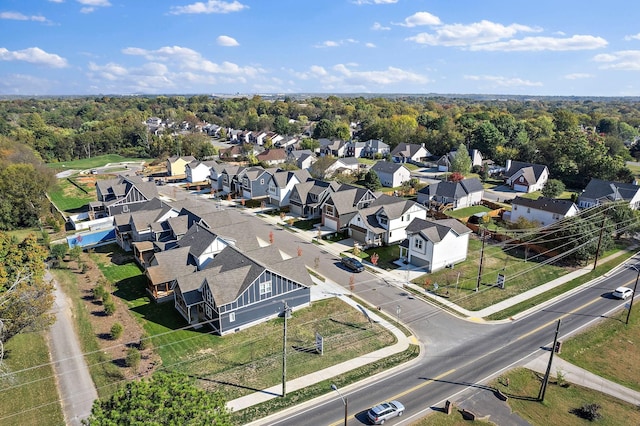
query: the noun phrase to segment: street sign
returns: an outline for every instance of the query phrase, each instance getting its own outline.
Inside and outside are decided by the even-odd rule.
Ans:
[[[316,332],[315,340],[317,353],[318,352],[321,355],[323,355],[323,336]]]
[[[497,285],[500,289],[504,289],[505,287],[505,276],[502,274],[498,274],[497,277]]]

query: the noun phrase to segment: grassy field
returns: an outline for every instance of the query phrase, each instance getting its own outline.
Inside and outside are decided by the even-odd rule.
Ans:
[[[57,171],[72,169],[89,169],[103,166],[109,163],[126,162],[133,162],[150,161],[150,159],[136,158],[128,158],[115,154],[110,154],[108,155],[103,155],[90,158],[64,162],[52,163],[48,163],[47,166]]]
[[[283,319],[275,319],[232,335],[223,337],[213,336],[209,328],[191,329],[173,307],[172,303],[159,304],[149,301],[145,291],[145,278],[133,262],[116,265],[110,263],[109,257],[95,253],[97,260],[104,275],[117,289],[114,294],[126,301],[131,311],[144,325],[145,330],[152,338],[153,344],[161,358],[163,368],[183,372],[200,378],[208,389],[221,390],[230,399],[281,383],[282,341]],[[292,379],[382,348],[394,343],[395,337],[380,326],[370,326],[360,311],[351,308],[338,299],[329,299],[313,303],[312,308],[296,311],[288,322],[288,340],[290,347],[287,358],[287,378]],[[323,356],[317,355],[313,349],[316,331],[323,335],[325,344]]]
[[[85,189],[88,193],[84,192],[70,182],[66,179],[58,179],[55,189],[50,192],[49,196],[52,202],[62,211],[70,213],[76,212],[82,209],[90,202],[96,200],[96,192],[95,188],[86,183],[80,182],[76,182]]]
[[[612,381],[619,383],[640,392],[640,352],[637,347],[640,342],[640,302],[634,305],[630,317],[629,324],[625,325],[627,310],[622,310],[603,320],[586,332],[576,336],[563,342],[561,358]]]
[[[488,212],[492,210],[482,205],[478,205],[476,206],[472,206],[455,210],[450,210],[443,213],[452,218],[462,218],[469,217],[477,213]]]
[[[5,357],[0,378],[0,392],[3,396],[0,400],[0,425],[64,425],[64,419],[54,377],[54,373],[49,358],[48,347],[43,333],[23,333],[14,337],[5,345]],[[11,398],[3,397],[11,394]]]

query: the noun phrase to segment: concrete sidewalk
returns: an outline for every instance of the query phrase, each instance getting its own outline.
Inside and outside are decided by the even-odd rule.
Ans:
[[[550,375],[556,377],[558,371],[562,372],[565,381],[601,392],[640,407],[640,392],[635,391],[617,383],[610,381],[566,361],[556,355],[553,360]],[[543,354],[526,364],[524,367],[545,375],[548,364],[549,354]]]

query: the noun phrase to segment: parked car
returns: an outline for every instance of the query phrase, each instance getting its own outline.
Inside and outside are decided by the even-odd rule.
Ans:
[[[402,415],[405,408],[399,401],[393,400],[395,401],[385,402],[380,404],[373,407],[367,412],[367,416],[373,425],[381,425],[385,423],[385,421],[396,416],[399,417]]]
[[[96,169],[92,169],[91,172],[91,174],[98,174],[98,170]]]
[[[623,287],[618,287],[612,292],[612,296],[616,298],[622,299],[626,299],[632,295],[633,291],[631,288]]]
[[[341,261],[343,265],[355,272],[360,272],[364,271],[364,266],[361,262],[354,258],[350,257],[342,257]]]

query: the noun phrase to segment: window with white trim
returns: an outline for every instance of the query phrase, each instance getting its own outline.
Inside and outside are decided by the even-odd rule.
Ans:
[[[423,245],[423,240],[419,238],[417,238],[413,241],[415,241],[414,246],[418,249],[422,249]]]
[[[270,294],[272,291],[272,285],[271,281],[266,281],[264,282],[260,282],[260,289],[259,289],[261,297],[263,295]]]

